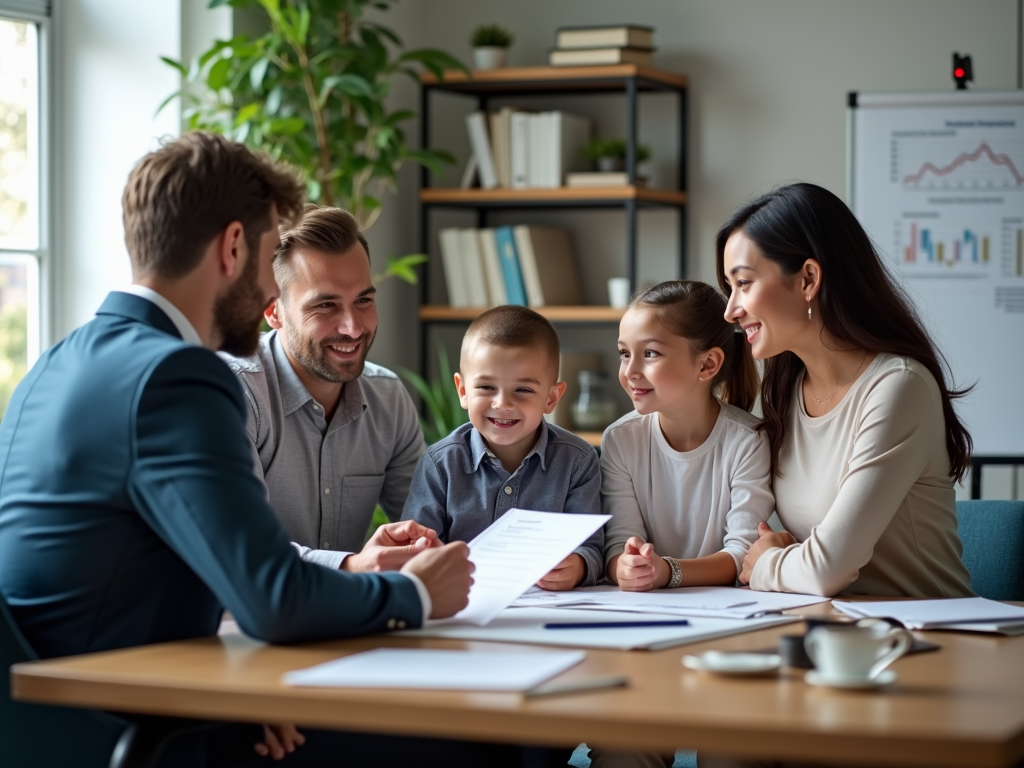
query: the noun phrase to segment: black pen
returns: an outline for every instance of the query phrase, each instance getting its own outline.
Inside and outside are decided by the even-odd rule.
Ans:
[[[689,626],[689,621],[685,619],[677,620],[637,621],[618,621],[575,623],[547,623],[542,626],[546,629],[589,629],[612,628],[634,628],[678,626]]]

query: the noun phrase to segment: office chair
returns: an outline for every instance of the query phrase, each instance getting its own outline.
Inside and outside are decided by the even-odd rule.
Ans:
[[[963,543],[963,560],[971,575],[971,589],[981,597],[997,600],[1024,600],[1024,501],[971,500],[957,502],[958,532]]]

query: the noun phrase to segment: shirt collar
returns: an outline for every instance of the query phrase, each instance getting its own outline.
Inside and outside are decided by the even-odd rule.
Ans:
[[[289,415],[314,399],[305,387],[295,371],[282,345],[277,331],[273,330],[263,336],[262,343],[266,345],[273,359],[279,382],[284,415]],[[343,411],[348,414],[348,421],[356,417],[366,406],[361,387],[361,376],[343,385],[338,411]],[[335,423],[340,423],[336,412]]]
[[[478,471],[480,464],[485,457],[489,456],[494,457],[493,453],[486,445],[479,431],[474,427],[470,432],[471,468],[473,472]],[[535,453],[539,457],[541,469],[546,471],[546,449],[550,431],[546,421],[542,419],[539,437],[535,445],[522,461],[524,465]]]
[[[151,302],[161,309],[169,318],[185,342],[203,347],[203,342],[194,327],[184,314],[168,299],[156,291],[146,286],[133,284],[124,289],[124,292],[138,296]]]

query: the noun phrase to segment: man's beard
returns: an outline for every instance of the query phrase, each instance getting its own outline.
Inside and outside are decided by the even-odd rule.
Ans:
[[[259,342],[263,312],[269,302],[259,286],[258,277],[258,255],[251,250],[238,280],[216,302],[214,308],[214,326],[220,338],[219,350],[238,357],[248,357],[256,352]]]
[[[337,383],[346,383],[359,377],[363,371],[367,355],[375,337],[375,333],[365,333],[356,339],[346,336],[338,336],[320,340],[305,336],[295,334],[293,329],[288,329],[287,336],[289,351],[296,362],[310,373],[326,381]],[[331,362],[324,347],[330,345],[351,345],[360,343],[360,354],[358,359],[340,365]]]

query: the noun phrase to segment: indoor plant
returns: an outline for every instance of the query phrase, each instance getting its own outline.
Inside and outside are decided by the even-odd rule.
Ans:
[[[599,172],[620,172],[624,170],[627,151],[627,145],[625,140],[620,138],[594,138],[586,146],[584,150],[587,157],[595,163]],[[650,158],[649,148],[643,144],[638,144],[636,148],[636,163],[642,163]]]
[[[442,79],[445,68],[468,71],[462,62],[437,49],[403,50],[402,40],[390,29],[366,17],[367,8],[386,10],[395,0],[212,0],[208,6],[258,7],[264,12],[268,31],[258,38],[241,35],[217,42],[191,63],[163,59],[182,73],[184,86],[164,102],[181,97],[187,128],[220,132],[304,171],[310,201],[347,208],[367,230],[380,215],[384,191],[394,191],[399,169],[407,161],[438,170],[441,163],[454,161],[446,152],[408,148],[401,126],[416,115],[411,110],[392,110],[386,102],[398,74],[418,80],[421,66]],[[413,283],[416,277],[413,267],[426,259],[420,254],[397,259],[390,257],[384,276],[396,275]]]
[[[514,41],[514,37],[509,31],[498,25],[480,25],[472,34],[470,42],[473,49],[474,65],[478,70],[500,68],[505,66],[507,61],[507,50]]]

